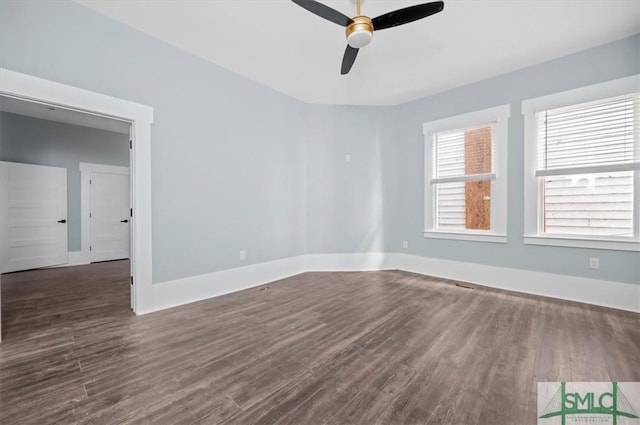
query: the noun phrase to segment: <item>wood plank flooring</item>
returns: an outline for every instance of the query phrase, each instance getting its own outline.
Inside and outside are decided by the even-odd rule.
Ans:
[[[136,318],[128,309],[128,262],[121,261],[85,266],[22,272],[2,276],[2,343],[0,347],[0,424],[276,424],[331,425],[354,424],[536,424],[536,382],[541,381],[640,381],[640,315],[603,308],[483,288],[466,289],[448,281],[398,271],[319,273],[306,273],[257,288]]]

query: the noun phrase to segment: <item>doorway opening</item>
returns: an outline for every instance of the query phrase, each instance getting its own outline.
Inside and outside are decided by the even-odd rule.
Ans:
[[[130,131],[129,145],[130,159],[130,197],[131,201],[130,214],[130,290],[131,307],[137,315],[153,310],[152,259],[151,222],[151,160],[150,156],[151,128],[153,121],[153,108],[145,105],[40,78],[6,69],[0,67],[0,95],[71,112],[84,114],[103,121],[126,123]],[[0,239],[5,237],[0,225]]]
[[[130,166],[132,153],[131,122],[40,102],[0,94],[0,121],[2,128],[0,143],[0,234],[5,235],[0,243],[0,274],[52,267],[78,266],[105,261],[127,260],[124,264],[133,264],[131,248],[132,194],[130,176]],[[121,266],[122,280],[134,275]],[[130,308],[134,309],[134,291],[129,287]],[[94,268],[84,268],[83,273],[93,273]]]

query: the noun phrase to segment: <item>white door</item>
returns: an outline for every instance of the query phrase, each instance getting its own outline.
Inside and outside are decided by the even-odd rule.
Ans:
[[[67,169],[63,168],[6,162],[0,162],[0,212],[2,273],[62,264],[68,263],[67,204]]]
[[[113,260],[129,258],[129,226],[130,222],[129,211],[129,175],[93,172],[90,175],[90,252],[91,262]]]

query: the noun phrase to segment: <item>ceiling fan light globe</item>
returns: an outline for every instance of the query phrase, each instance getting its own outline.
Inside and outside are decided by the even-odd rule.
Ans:
[[[348,45],[354,48],[360,48],[364,47],[370,43],[372,39],[374,28],[371,19],[365,16],[357,16],[352,18],[352,22],[346,27],[345,32]]]
[[[372,32],[365,30],[356,30],[347,36],[347,42],[351,47],[356,48],[362,48],[366,46],[371,42],[372,38]]]

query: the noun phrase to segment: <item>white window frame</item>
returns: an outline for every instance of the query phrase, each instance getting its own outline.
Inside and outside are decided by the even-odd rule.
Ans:
[[[425,217],[425,225],[424,234],[425,238],[450,239],[502,243],[507,243],[507,200],[508,120],[510,116],[510,104],[498,106],[429,122],[423,124],[424,143],[425,185],[424,193]],[[445,231],[437,229],[435,224],[436,210],[434,184],[438,183],[433,177],[433,169],[434,135],[440,132],[475,127],[488,124],[495,122],[495,141],[494,154],[495,172],[486,176],[492,180],[491,209],[491,230],[473,230]]]
[[[525,174],[524,178],[525,202],[524,217],[525,221],[524,236],[524,244],[632,251],[640,251],[640,171],[636,170],[634,174],[633,223],[634,227],[633,236],[629,237],[565,235],[548,235],[542,233],[543,223],[542,179],[535,176],[535,172],[537,164],[537,136],[536,113],[548,110],[640,92],[640,74],[637,75],[526,100],[522,102],[522,112],[524,116],[525,132]]]

